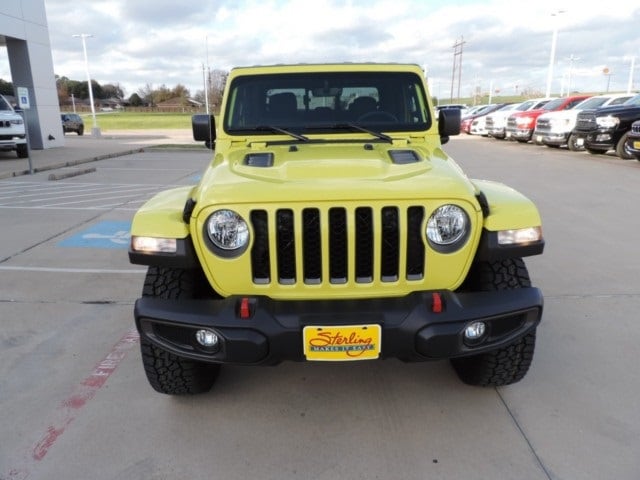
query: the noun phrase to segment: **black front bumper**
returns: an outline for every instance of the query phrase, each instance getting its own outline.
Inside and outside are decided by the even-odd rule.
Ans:
[[[206,362],[238,364],[276,364],[285,360],[304,361],[302,329],[306,326],[327,326],[377,324],[381,326],[381,358],[394,357],[407,361],[420,361],[472,355],[504,346],[534,330],[541,320],[543,301],[541,291],[535,287],[510,290],[468,293],[440,292],[417,292],[400,298],[318,301],[277,301],[264,297],[231,297],[221,300],[170,300],[148,297],[137,299],[135,306],[135,319],[138,330],[145,339],[176,355]],[[472,321],[484,321],[488,332],[480,342],[472,343],[464,339],[464,330]],[[202,348],[195,339],[195,332],[203,327],[214,331],[221,340],[215,349]]]

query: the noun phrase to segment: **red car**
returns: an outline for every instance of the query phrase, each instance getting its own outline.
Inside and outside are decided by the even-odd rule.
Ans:
[[[574,96],[558,98],[550,101],[538,110],[533,110],[515,113],[508,117],[505,133],[507,139],[513,139],[522,143],[526,143],[531,140],[534,131],[537,118],[544,113],[569,109],[591,96],[589,95],[580,95]]]

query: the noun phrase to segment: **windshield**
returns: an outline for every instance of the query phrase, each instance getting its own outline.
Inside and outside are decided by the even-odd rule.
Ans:
[[[624,102],[623,105],[640,105],[640,95],[637,95],[633,97]]]
[[[585,100],[578,104],[573,108],[578,109],[589,109],[596,108],[604,104],[610,98],[606,97],[592,97]]]
[[[553,111],[558,109],[563,103],[565,103],[566,99],[562,98],[559,98],[552,100],[547,103],[543,106],[542,107],[543,110]]]
[[[238,76],[230,86],[229,99],[223,122],[224,129],[229,133],[257,134],[282,133],[282,129],[298,133],[345,132],[345,125],[363,127],[378,131],[416,131],[429,129],[431,122],[428,105],[421,78],[411,72],[308,72],[308,73],[252,75]]]
[[[7,101],[3,96],[0,96],[0,111],[13,111],[13,109]]]

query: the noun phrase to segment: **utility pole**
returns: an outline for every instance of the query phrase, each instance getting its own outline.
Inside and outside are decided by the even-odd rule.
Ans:
[[[457,98],[460,98],[461,77],[462,67],[462,62],[463,46],[466,42],[465,43],[462,35],[453,46],[454,50],[453,61],[452,77],[451,84],[451,95],[450,100],[453,104],[454,86],[457,72],[457,83],[458,81],[457,90]]]

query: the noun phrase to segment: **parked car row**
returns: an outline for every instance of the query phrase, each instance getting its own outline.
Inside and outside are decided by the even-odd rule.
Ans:
[[[620,157],[626,159],[640,158],[640,94],[606,94],[596,96],[580,95],[558,98],[541,98],[528,100],[519,104],[503,105],[489,112],[485,111],[461,120],[461,130],[467,133],[517,141],[521,143],[532,142],[536,144],[556,148],[565,146],[572,151],[585,150],[593,154],[600,154],[612,150]]]

